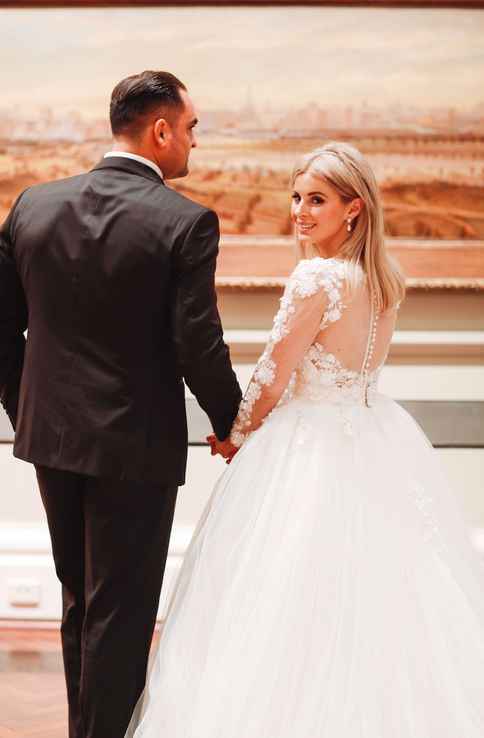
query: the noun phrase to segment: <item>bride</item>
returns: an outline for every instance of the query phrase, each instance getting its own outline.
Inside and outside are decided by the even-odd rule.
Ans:
[[[364,157],[350,145],[332,142],[303,157],[293,174],[292,215],[302,256],[288,281],[269,339],[244,397],[228,444],[211,437],[212,449],[232,461],[216,485],[191,542],[169,606],[167,619],[146,688],[125,735],[140,738],[478,738],[484,735],[484,576],[453,494],[449,490],[430,443],[415,422],[396,402],[378,392],[378,377],[389,347],[405,285],[384,246],[382,210],[374,176]]]

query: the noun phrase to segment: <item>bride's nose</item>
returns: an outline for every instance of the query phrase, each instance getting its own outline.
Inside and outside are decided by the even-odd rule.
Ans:
[[[294,203],[294,212],[295,216],[298,216],[306,211],[307,211],[307,207],[304,202],[303,199],[298,200],[300,201]]]

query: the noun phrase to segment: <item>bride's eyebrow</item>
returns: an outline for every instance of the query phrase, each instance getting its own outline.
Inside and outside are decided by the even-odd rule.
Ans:
[[[320,195],[324,197],[325,196],[324,193],[323,193],[319,191],[313,191],[315,192],[310,192],[309,191],[308,196],[316,195]]]

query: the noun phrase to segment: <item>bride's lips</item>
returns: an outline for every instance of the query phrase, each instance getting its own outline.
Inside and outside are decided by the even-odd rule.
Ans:
[[[316,224],[310,224],[296,222],[297,229],[303,232],[308,232],[314,228]]]

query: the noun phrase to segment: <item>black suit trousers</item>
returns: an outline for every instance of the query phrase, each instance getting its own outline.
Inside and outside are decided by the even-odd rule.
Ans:
[[[48,521],[57,575],[62,584],[63,609],[61,630],[63,654],[69,709],[69,738],[123,738],[133,710],[144,686],[150,647],[159,601],[177,495],[177,487],[95,477],[38,466],[37,477]]]

